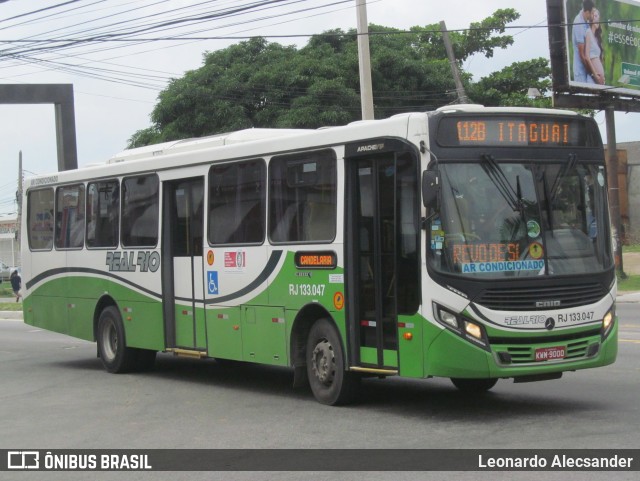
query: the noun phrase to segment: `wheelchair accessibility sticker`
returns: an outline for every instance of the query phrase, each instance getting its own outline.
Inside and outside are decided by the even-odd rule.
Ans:
[[[214,295],[219,294],[218,273],[217,271],[207,271],[207,281],[208,293]]]

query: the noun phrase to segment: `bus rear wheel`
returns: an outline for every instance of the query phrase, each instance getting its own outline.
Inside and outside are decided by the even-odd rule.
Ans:
[[[108,306],[101,313],[98,322],[97,336],[98,352],[103,365],[108,372],[115,373],[121,373],[128,372],[134,369],[138,358],[138,354],[135,349],[126,347],[125,333],[121,317],[115,306]]]
[[[461,378],[451,378],[452,383],[462,392],[471,393],[480,393],[485,392],[489,390],[494,387],[498,380],[499,379],[483,379]]]
[[[356,373],[345,371],[345,360],[339,336],[334,326],[326,319],[319,319],[312,326],[308,337],[306,349],[306,358],[307,372],[310,386],[317,401],[327,405],[343,405],[352,402],[356,397],[360,380]]]

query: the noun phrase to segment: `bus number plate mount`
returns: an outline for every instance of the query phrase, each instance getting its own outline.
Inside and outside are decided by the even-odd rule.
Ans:
[[[562,359],[566,358],[566,348],[563,346],[555,346],[551,347],[539,348],[535,350],[535,361],[546,361]]]

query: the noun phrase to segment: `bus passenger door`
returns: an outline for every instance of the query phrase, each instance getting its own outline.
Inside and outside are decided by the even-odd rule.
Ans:
[[[203,177],[164,182],[163,223],[163,287],[166,346],[193,349],[206,349],[206,343],[204,329],[203,280],[203,209],[204,181]]]
[[[388,152],[383,154],[359,156],[346,159],[347,216],[345,222],[349,228],[345,228],[346,238],[347,309],[350,350],[349,358],[352,366],[393,371],[399,370],[398,343],[398,316],[417,310],[419,299],[418,217],[417,196],[417,164],[414,156],[409,153]]]

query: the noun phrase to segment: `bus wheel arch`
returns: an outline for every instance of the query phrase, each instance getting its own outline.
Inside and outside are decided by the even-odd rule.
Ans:
[[[308,382],[306,370],[306,349],[307,341],[312,325],[319,319],[326,318],[331,319],[329,312],[320,305],[316,303],[312,303],[304,306],[298,312],[294,321],[290,337],[290,343],[289,347],[290,357],[290,364],[294,369],[294,387],[300,387],[307,386]]]
[[[109,306],[113,306],[118,310],[117,304],[114,299],[110,296],[105,294],[100,298],[96,304],[94,311],[93,318],[93,333],[94,343],[98,338],[98,325],[100,317],[103,311]]]

